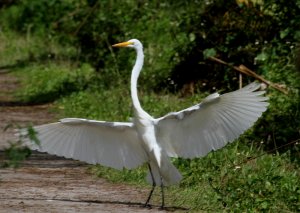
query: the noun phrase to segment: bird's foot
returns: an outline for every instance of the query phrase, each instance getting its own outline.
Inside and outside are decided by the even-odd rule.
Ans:
[[[152,209],[152,206],[148,203],[146,203],[142,206],[145,208]]]

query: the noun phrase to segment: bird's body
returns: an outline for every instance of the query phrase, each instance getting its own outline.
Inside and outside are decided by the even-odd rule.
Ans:
[[[221,95],[216,93],[209,96],[200,103],[184,110],[170,113],[160,118],[154,118],[142,109],[138,98],[137,87],[137,81],[143,65],[144,57],[142,44],[136,38],[113,46],[116,47],[130,47],[136,50],[137,58],[131,76],[131,96],[133,104],[134,114],[133,122],[111,122],[99,121],[76,118],[69,118],[63,119],[58,122],[34,127],[37,133],[40,144],[26,143],[33,149],[83,161],[94,164],[98,163],[107,166],[118,169],[126,168],[132,169],[144,163],[148,163],[149,168],[148,181],[154,185],[146,203],[148,204],[155,186],[158,185],[162,187],[169,185],[177,183],[181,180],[182,176],[171,162],[169,157],[176,157],[191,158],[204,156],[212,150],[219,149],[235,139],[252,125],[267,108],[267,98],[261,96],[264,92],[256,91],[260,85],[253,83],[237,91]]]
[[[177,169],[171,164],[170,160],[160,145],[157,140],[155,125],[155,119],[142,109],[138,98],[137,87],[137,83],[140,72],[143,65],[144,57],[142,44],[139,41],[135,40],[136,50],[137,56],[136,63],[133,69],[131,77],[131,97],[133,102],[134,114],[134,120],[133,122],[139,137],[139,138],[148,158],[149,168],[152,173],[148,175],[148,181],[154,184],[153,179],[155,180],[155,184],[162,185],[162,179],[165,186],[174,183],[180,182],[181,176]],[[173,172],[170,171],[172,167]]]

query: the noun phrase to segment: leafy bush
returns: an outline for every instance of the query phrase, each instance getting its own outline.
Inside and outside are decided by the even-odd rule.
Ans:
[[[170,30],[177,25],[178,15],[173,13],[173,9],[179,9],[180,7],[173,8],[172,3],[162,3],[157,1],[145,2],[126,1],[122,2],[100,1],[29,1],[25,0],[9,8],[2,14],[3,26],[24,33],[35,33],[49,39],[55,39],[59,40],[63,43],[70,43],[77,46],[80,60],[91,63],[99,73],[104,76],[116,78],[118,71],[127,73],[131,67],[128,61],[128,51],[119,51],[117,58],[112,52],[110,44],[137,37],[144,42],[146,55],[145,70],[141,80],[145,86],[153,87],[163,80],[167,78],[172,62],[170,59],[175,46],[186,43],[186,39],[182,33],[178,36]],[[118,64],[113,67],[112,64]]]
[[[263,50],[264,60],[258,62],[260,65],[261,72],[265,73],[267,79],[274,82],[284,85],[289,91],[288,95],[272,90],[269,91],[270,103],[268,110],[258,124],[261,128],[257,128],[253,135],[264,138],[267,143],[267,148],[271,149],[279,147],[294,141],[295,143],[281,149],[278,151],[283,152],[290,149],[293,154],[292,159],[299,162],[300,158],[299,151],[296,141],[299,140],[300,132],[300,122],[299,118],[300,104],[300,76],[297,72],[293,63],[294,59],[295,47],[293,43],[284,44],[275,41]]]
[[[19,167],[24,160],[31,155],[31,150],[28,148],[20,145],[23,145],[20,143],[11,143],[9,147],[4,150],[4,160],[2,160],[0,164],[0,168],[3,167],[3,168],[7,167],[11,167],[15,168]]]

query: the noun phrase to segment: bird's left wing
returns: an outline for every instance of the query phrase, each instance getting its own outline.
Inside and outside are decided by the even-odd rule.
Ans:
[[[74,159],[93,164],[98,163],[102,165],[118,169],[126,168],[131,169],[143,164],[147,159],[137,134],[132,123],[118,122],[111,122],[99,121],[75,118],[67,118],[59,121],[61,122],[47,124],[34,127],[34,129],[37,133],[39,144],[37,144],[27,139],[26,144],[32,149],[47,153]],[[26,133],[23,129],[22,134]]]
[[[179,112],[174,112],[155,120],[157,141],[166,151],[170,157],[182,157],[187,158],[200,157],[205,155],[212,150],[219,149],[235,139],[246,130],[251,127],[266,109],[268,105],[266,97],[260,96],[265,92],[261,91],[256,91],[259,87],[258,83],[253,83],[239,90],[221,95],[217,93],[211,95],[205,98],[201,103]]]

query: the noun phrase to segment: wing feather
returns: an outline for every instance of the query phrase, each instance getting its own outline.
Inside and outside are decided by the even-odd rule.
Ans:
[[[118,169],[126,168],[131,169],[140,165],[147,160],[146,154],[142,146],[136,131],[132,123],[112,122],[108,122],[91,120],[74,118],[61,119],[60,122],[42,125],[34,127],[36,134],[41,144],[37,145],[27,139],[26,144],[32,149],[56,155],[83,161],[89,163],[94,164],[98,163],[107,166]],[[24,129],[20,134],[25,134]]]
[[[218,149],[224,146],[238,137],[246,130],[252,126],[255,122],[267,108],[268,104],[267,102],[268,98],[263,96],[264,91],[256,91],[259,87],[259,83],[251,83],[242,89],[222,95],[216,93],[208,96],[201,103],[178,112],[170,113],[163,117],[155,120],[157,137],[160,144],[166,151],[169,156],[174,157],[183,157],[187,158],[200,157],[205,155],[212,150]]]

